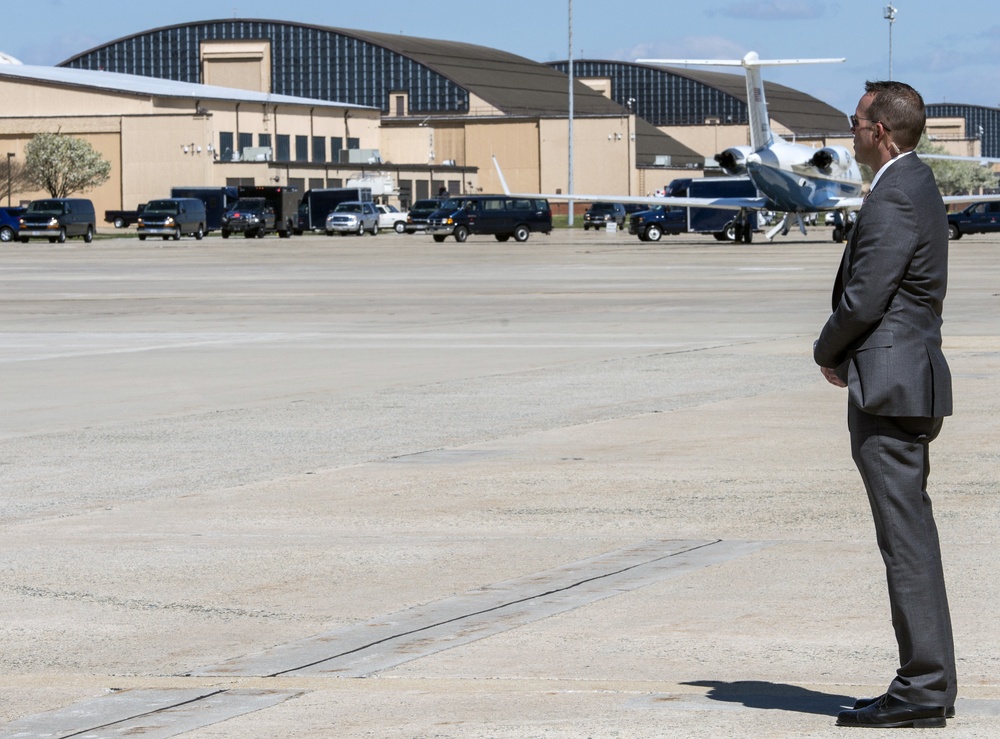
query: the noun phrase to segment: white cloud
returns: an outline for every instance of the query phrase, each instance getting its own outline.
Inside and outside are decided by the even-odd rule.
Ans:
[[[638,58],[709,59],[718,59],[733,60],[740,59],[749,51],[744,45],[732,39],[719,36],[687,36],[681,38],[643,43],[629,48],[617,51],[613,58],[625,61],[633,61]]]

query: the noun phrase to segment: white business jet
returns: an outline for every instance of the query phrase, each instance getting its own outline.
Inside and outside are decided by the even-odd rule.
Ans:
[[[729,175],[748,175],[758,191],[757,198],[694,198],[690,197],[650,198],[609,195],[542,195],[548,199],[570,201],[612,201],[626,203],[668,203],[673,206],[716,208],[736,211],[734,229],[736,241],[752,241],[752,230],[748,216],[751,211],[770,210],[785,212],[784,219],[764,235],[770,240],[779,233],[787,233],[793,217],[802,233],[806,233],[803,213],[839,212],[839,224],[833,230],[833,241],[842,241],[849,226],[849,212],[861,208],[863,187],[861,171],[851,151],[842,146],[813,147],[787,141],[771,131],[761,71],[764,66],[844,62],[843,58],[817,59],[760,60],[756,52],[750,52],[740,60],[686,60],[638,59],[637,63],[667,65],[742,66],[745,71],[751,145],[728,148],[714,157],[721,167]],[[968,202],[992,199],[984,196],[951,196],[944,198],[945,202]],[[494,157],[495,164],[505,193],[510,191]],[[960,159],[965,157],[940,157]]]

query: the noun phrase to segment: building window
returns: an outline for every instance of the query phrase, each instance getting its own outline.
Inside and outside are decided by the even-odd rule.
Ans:
[[[312,161],[316,163],[322,163],[326,161],[326,152],[325,145],[327,140],[323,137],[313,137],[312,142]]]
[[[306,162],[309,160],[308,151],[309,136],[297,135],[295,138],[295,161],[302,162]]]
[[[290,135],[279,135],[276,136],[277,142],[276,160],[285,162],[290,161],[291,157],[290,142]]]
[[[231,132],[219,132],[219,146],[220,158],[224,161],[232,161],[234,150],[234,134]]]
[[[323,178],[309,178],[309,189],[321,189],[324,187],[324,183]]]
[[[355,150],[360,149],[360,138],[350,137],[347,140],[347,150]]]
[[[253,146],[253,135],[250,133],[244,133],[240,132],[238,137],[239,151],[241,157],[244,150]]]
[[[266,147],[270,148],[272,146],[270,134],[258,134],[258,147]]]

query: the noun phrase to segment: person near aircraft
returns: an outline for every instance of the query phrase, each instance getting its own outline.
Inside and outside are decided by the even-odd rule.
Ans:
[[[943,417],[952,414],[951,376],[942,348],[942,309],[947,285],[948,229],[944,204],[930,168],[913,153],[925,124],[924,102],[917,91],[902,82],[869,82],[851,120],[856,160],[869,166],[876,174],[849,237],[833,291],[832,312],[814,345],[814,357],[828,383],[848,390],[848,420],[852,453],[868,494],[878,544],[885,566],[892,621],[899,649],[900,666],[883,696],[859,699],[853,709],[839,712],[836,725],[855,727],[942,727],[953,713],[957,686],[954,646],[939,540],[928,493],[929,445],[941,429]]]

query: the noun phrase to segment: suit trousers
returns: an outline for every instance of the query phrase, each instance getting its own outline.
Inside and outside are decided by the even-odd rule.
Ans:
[[[899,649],[900,667],[887,692],[898,699],[925,706],[953,706],[957,685],[953,638],[937,529],[933,517],[931,501],[926,489],[930,469],[928,445],[939,434],[942,418],[898,417],[871,415],[849,403],[848,419],[853,456],[866,487],[874,520],[877,542],[885,565],[892,620]]]

